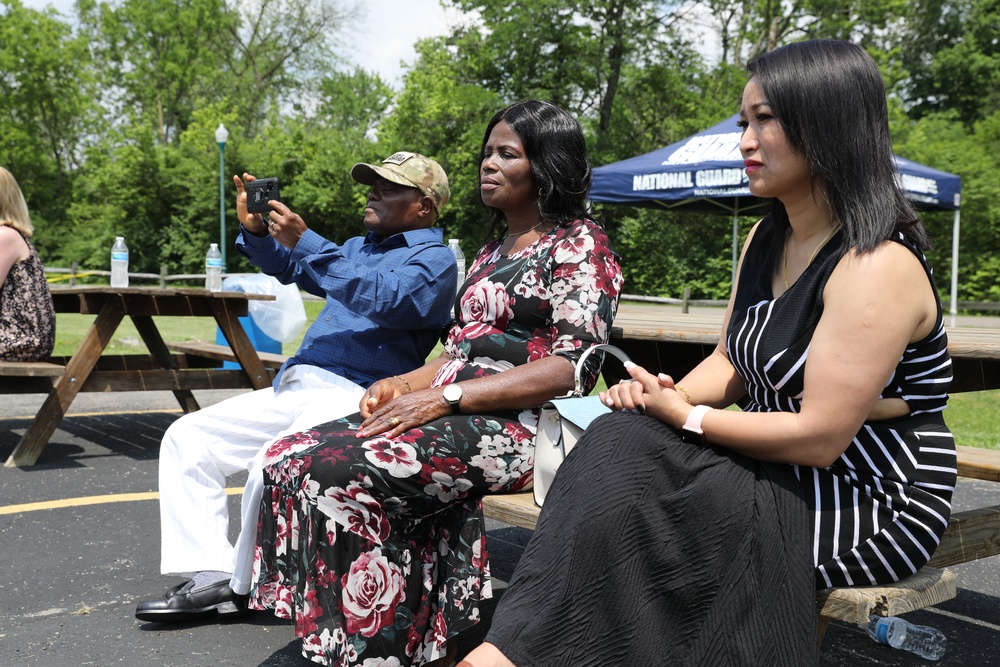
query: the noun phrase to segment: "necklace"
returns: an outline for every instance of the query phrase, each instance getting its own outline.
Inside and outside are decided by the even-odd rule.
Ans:
[[[508,232],[508,233],[501,245],[501,249],[506,244],[508,240],[518,237],[532,231],[536,229],[545,223],[545,220],[542,220],[534,226],[526,230],[512,234]],[[510,247],[513,248],[513,242]]]
[[[839,229],[841,226],[839,223],[834,225],[830,231],[816,247],[810,256],[805,266],[808,267],[816,257],[818,253]],[[789,287],[787,271],[787,241],[791,234],[789,230],[789,234],[786,238],[783,248],[783,281],[786,291]]]
[[[534,230],[541,226],[546,221],[542,220],[534,226],[526,230],[512,234],[508,232],[507,238],[513,238],[525,234]]]

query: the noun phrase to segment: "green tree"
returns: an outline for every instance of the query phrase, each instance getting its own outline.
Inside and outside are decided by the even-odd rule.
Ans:
[[[955,114],[929,114],[897,131],[895,148],[901,156],[962,176],[962,193],[959,275],[959,300],[988,301],[1000,300],[997,277],[1000,273],[1000,206],[996,192],[997,175],[1000,171],[1000,112],[995,112],[970,128],[956,120]],[[939,288],[944,293],[949,292],[951,260],[952,213],[923,213],[923,218],[936,245],[928,255],[935,269]]]
[[[907,75],[899,87],[910,114],[915,117],[950,110],[959,111],[958,119],[970,125],[996,108],[1000,87],[1000,52],[996,43],[996,35],[1000,29],[997,0],[916,0],[907,4],[907,10],[897,43],[900,63]]]
[[[214,140],[214,130],[219,120],[229,124],[235,121],[214,106],[194,111],[190,122],[175,144],[162,144],[140,122],[122,123],[89,148],[77,179],[73,202],[68,213],[72,234],[56,255],[64,265],[76,260],[86,267],[105,267],[114,236],[125,236],[130,250],[130,269],[135,272],[158,273],[162,265],[171,273],[200,272],[208,245],[219,238],[219,173],[218,150]],[[235,192],[227,182],[227,243],[231,244],[236,231],[235,211],[232,203]],[[227,268],[231,271],[247,267],[234,252]]]
[[[961,27],[961,33],[955,41],[944,46],[936,54],[930,68],[933,83],[929,87],[927,98],[921,100],[923,108],[947,108],[955,110],[963,122],[970,123],[980,120],[995,110],[1000,102],[1000,43],[997,38],[1000,33],[1000,0],[978,0],[970,3],[957,3],[960,14],[968,14]]]
[[[489,29],[481,40],[463,40],[455,43],[461,52],[465,47],[467,59],[476,61],[475,71],[483,87],[496,91],[506,100],[536,98],[553,102],[581,118],[594,118],[595,147],[599,152],[610,148],[608,136],[615,118],[614,108],[626,68],[696,58],[691,46],[674,27],[682,14],[673,3],[627,0],[539,0],[512,3],[495,0],[452,0],[454,5],[467,12],[476,12]]]
[[[73,180],[86,138],[95,131],[99,110],[94,100],[96,90],[94,78],[91,73],[85,36],[73,36],[71,28],[57,19],[53,10],[42,12],[27,9],[17,0],[3,0],[0,4],[0,116],[3,128],[0,132],[0,163],[11,171],[19,181],[38,231],[35,241],[44,257],[63,241],[62,219],[71,197]]]
[[[218,150],[212,134],[220,121],[232,132],[227,151],[227,171],[280,175],[292,200],[299,198],[293,181],[300,170],[284,164],[303,154],[301,138],[311,136],[304,128],[317,99],[323,102],[318,73],[334,62],[331,49],[345,16],[336,0],[257,0],[235,4],[221,0],[122,0],[118,2],[78,1],[81,30],[88,35],[107,95],[102,98],[109,128],[95,135],[85,150],[70,215],[87,223],[86,227],[74,226],[74,238],[61,249],[66,259],[84,261],[93,266],[104,266],[111,238],[124,234],[129,242],[134,271],[157,272],[162,264],[170,271],[191,272],[200,269],[208,243],[219,238]],[[238,227],[232,212],[226,220],[226,243],[230,245]],[[230,270],[249,267],[238,253],[228,253]],[[260,137],[262,128],[273,130]],[[307,211],[312,202],[302,202]]]
[[[104,104],[114,115],[126,109],[137,111],[136,120],[148,124],[161,144],[176,142],[191,121],[194,109],[206,98],[212,99],[228,77],[222,67],[232,46],[223,36],[230,34],[239,18],[226,7],[225,0],[125,0],[117,5],[91,0],[81,0],[78,5],[82,21],[92,37],[92,46],[100,63],[106,92]]]
[[[319,97],[315,112],[310,114],[301,113],[277,121],[255,139],[253,150],[269,171],[265,175],[276,175],[288,187],[282,187],[282,199],[304,219],[311,229],[332,241],[340,242],[364,232],[362,214],[366,188],[356,183],[350,176],[352,165],[364,161],[373,162],[385,157],[376,150],[375,132],[392,100],[392,90],[376,75],[357,69],[349,73],[333,73],[318,84]]]
[[[197,271],[218,231],[218,152],[212,133],[220,121],[230,129],[225,171],[281,178],[283,198],[318,232],[335,241],[358,233],[365,188],[350,180],[349,169],[356,161],[376,161],[397,150],[416,150],[439,160],[449,173],[453,195],[440,223],[470,254],[484,239],[477,158],[485,123],[498,109],[518,99],[539,98],[558,103],[580,119],[595,166],[655,150],[709,126],[738,109],[747,58],[796,38],[843,37],[864,45],[884,70],[897,153],[963,177],[961,299],[996,299],[1000,273],[995,186],[1000,166],[1000,80],[996,39],[1000,0],[788,0],[704,0],[699,3],[650,0],[449,0],[442,4],[471,13],[450,35],[417,43],[418,58],[397,95],[376,76],[359,69],[339,71],[333,46],[354,15],[342,0],[77,0],[78,20],[69,26],[50,12],[26,11],[18,0],[0,0],[0,111],[3,115],[0,161],[19,177],[31,207],[43,256],[104,268],[113,235],[128,237],[136,271]],[[697,297],[724,297],[730,280],[730,221],[727,217],[605,205],[596,209],[623,260],[627,291],[678,297],[689,286]],[[943,287],[950,262],[950,214],[926,213],[925,219],[937,244],[930,254]],[[225,221],[230,241],[238,226],[231,208]],[[231,252],[230,270],[248,268],[241,256]],[[721,46],[718,54],[704,51],[714,31]]]
[[[847,39],[869,47],[873,46],[883,50],[898,42],[897,23],[906,10],[907,3],[900,0],[792,0],[785,2],[770,0],[704,0],[698,3],[720,41],[720,62],[737,65],[791,41],[810,38]]]
[[[420,40],[415,46],[418,56],[417,64],[405,75],[403,89],[395,98],[393,110],[379,129],[377,160],[397,150],[409,150],[421,153],[438,161],[448,174],[451,196],[440,222],[449,237],[459,238],[467,255],[480,247],[485,236],[484,211],[478,188],[478,155],[487,121],[507,103],[499,94],[482,85],[478,70],[483,64],[468,54],[475,51],[469,47],[482,38],[476,31],[459,31],[455,36]]]
[[[355,10],[339,0],[242,0],[238,5],[240,20],[229,24],[231,47],[227,52],[227,68],[230,79],[231,100],[239,103],[245,128],[249,137],[265,126],[265,118],[281,115],[283,106],[299,103],[301,95],[311,90],[311,83],[317,81],[337,63],[334,51],[338,34],[347,28],[355,17]]]
[[[536,97],[559,104],[578,117],[588,138],[592,163],[602,164],[659,148],[715,122],[736,108],[745,77],[726,64],[717,73],[706,72],[699,57],[672,29],[677,18],[659,3],[585,2],[516,3],[516,12],[501,2],[455,2],[461,9],[478,11],[489,30],[461,25],[452,35],[422,42],[418,47],[419,60],[407,77],[392,114],[380,129],[380,143],[415,146],[442,160],[449,173],[453,195],[443,220],[449,236],[458,236],[466,249],[479,247],[483,238],[482,207],[478,192],[478,151],[486,121],[501,107],[515,100]],[[620,207],[603,207],[599,211],[625,264],[632,266],[631,284],[660,293],[689,285],[715,295],[717,283],[729,283],[729,224],[724,217],[695,227],[674,221],[698,219],[655,211],[638,211]],[[703,260],[708,252],[719,253],[720,281],[710,277],[714,262]],[[704,241],[706,225],[715,225],[721,248]],[[676,270],[687,261],[693,270]],[[696,244],[706,252],[690,251]]]
[[[108,266],[108,254],[115,236],[124,235],[130,249],[130,271],[155,271],[158,264],[156,256],[163,211],[157,207],[162,182],[153,133],[135,130],[141,125],[123,124],[107,131],[95,144],[88,147],[74,182],[73,201],[68,209],[65,224],[66,237],[54,255],[57,265],[66,266],[75,261],[88,268],[104,268]]]

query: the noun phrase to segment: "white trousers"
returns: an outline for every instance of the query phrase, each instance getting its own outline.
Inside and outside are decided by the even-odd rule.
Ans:
[[[278,389],[267,388],[239,395],[181,417],[168,428],[161,444],[159,464],[159,482],[161,525],[161,572],[165,574],[214,570],[233,573],[231,585],[235,593],[246,594],[250,588],[260,502],[263,490],[262,459],[267,446],[276,439],[356,412],[365,389],[339,376],[315,366],[294,365],[285,371]],[[235,546],[229,542],[229,513],[225,488],[226,478],[242,471],[250,472],[242,497],[241,529]]]

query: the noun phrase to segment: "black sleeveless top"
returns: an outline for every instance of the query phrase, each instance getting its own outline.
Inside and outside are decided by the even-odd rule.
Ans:
[[[932,334],[906,348],[881,396],[906,399],[912,413],[899,419],[866,422],[836,463],[828,468],[795,466],[805,500],[814,514],[813,549],[818,587],[890,583],[912,574],[928,561],[947,525],[956,477],[955,442],[942,417],[952,373],[940,300]],[[744,380],[749,401],[744,411],[799,411],[801,404],[805,371],[812,335],[823,313],[823,288],[844,253],[840,231],[823,247],[801,277],[779,298],[772,298],[771,275],[764,268],[760,229],[745,254],[726,342],[729,359]],[[933,288],[933,277],[924,255],[900,233],[891,239],[909,248],[922,263]]]

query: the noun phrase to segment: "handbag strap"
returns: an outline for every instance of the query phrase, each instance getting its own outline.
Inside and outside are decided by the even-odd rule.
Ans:
[[[595,344],[590,347],[582,354],[575,367],[574,380],[574,389],[572,395],[578,397],[583,395],[582,378],[585,363],[591,354],[597,351],[601,351],[612,354],[624,363],[631,361],[627,354],[615,346],[608,344]]]

